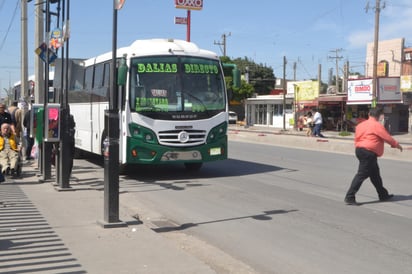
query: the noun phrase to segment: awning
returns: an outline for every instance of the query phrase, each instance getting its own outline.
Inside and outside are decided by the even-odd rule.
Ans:
[[[347,100],[347,96],[345,95],[341,96],[322,96],[318,97],[318,101],[321,102],[345,102]]]

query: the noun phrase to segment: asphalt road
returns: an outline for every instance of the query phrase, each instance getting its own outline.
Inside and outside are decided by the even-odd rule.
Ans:
[[[385,185],[395,196],[394,201],[382,203],[377,201],[377,196],[370,182],[366,180],[356,198],[362,206],[348,206],[343,203],[343,198],[357,167],[355,156],[310,150],[296,149],[265,144],[230,141],[229,160],[205,164],[198,173],[187,173],[182,166],[163,166],[139,168],[127,176],[121,178],[120,188],[122,201],[129,199],[137,200],[142,206],[138,209],[144,221],[157,232],[181,242],[183,236],[188,252],[199,252],[200,246],[210,246],[216,249],[216,254],[227,254],[234,260],[245,264],[258,273],[412,273],[412,192],[410,162],[381,159],[380,166]],[[206,260],[213,260],[210,250],[201,256]],[[189,239],[196,239],[197,247],[188,243]]]

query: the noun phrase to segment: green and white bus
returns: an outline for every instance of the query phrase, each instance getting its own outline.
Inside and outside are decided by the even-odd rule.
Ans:
[[[125,87],[119,88],[118,98],[120,134],[119,139],[119,165],[141,164],[183,163],[187,169],[199,169],[204,162],[227,159],[228,151],[227,131],[228,123],[228,102],[224,75],[221,62],[215,53],[201,49],[193,43],[180,40],[166,39],[153,39],[149,40],[137,40],[129,46],[117,50],[118,59],[125,57],[128,68]],[[71,72],[70,89],[68,95],[71,113],[74,117],[76,124],[75,144],[77,149],[98,154],[102,153],[103,143],[107,135],[104,125],[105,110],[109,107],[110,73],[112,53],[110,52],[81,62],[78,69]]]

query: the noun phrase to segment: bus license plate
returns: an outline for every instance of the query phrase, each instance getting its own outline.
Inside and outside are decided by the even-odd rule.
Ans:
[[[201,160],[202,158],[201,153],[198,151],[185,151],[181,152],[170,151],[166,152],[162,155],[161,161],[168,161],[187,160]]]
[[[221,148],[219,147],[215,148],[211,148],[210,151],[210,155],[213,156],[217,155],[221,155]]]

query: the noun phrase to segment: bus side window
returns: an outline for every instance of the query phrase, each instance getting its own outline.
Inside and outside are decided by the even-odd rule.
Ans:
[[[109,101],[110,83],[110,62],[104,64],[104,72],[103,87],[105,87],[107,91],[106,94],[106,100]]]
[[[104,69],[104,65],[102,64],[96,64],[95,69],[94,82],[93,89],[99,89],[103,87],[104,73],[103,75]]]
[[[89,102],[93,84],[93,76],[94,66],[91,66],[86,68],[85,72],[84,85],[84,89],[75,100],[77,102]]]
[[[86,68],[85,75],[85,80],[84,87],[87,92],[90,92],[92,88],[93,82],[93,66],[89,66],[91,67]]]

